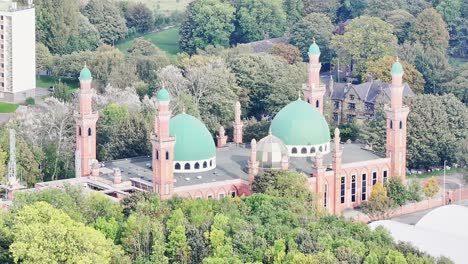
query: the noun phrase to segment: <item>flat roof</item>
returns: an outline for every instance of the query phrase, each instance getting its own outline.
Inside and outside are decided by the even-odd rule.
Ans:
[[[250,154],[250,146],[229,143],[224,147],[216,149],[216,168],[210,171],[191,173],[174,173],[175,182],[174,183],[175,187],[180,187],[239,179],[248,180],[247,166]],[[131,178],[138,178],[152,183],[151,156],[143,157],[124,159],[104,162],[104,168],[101,168],[101,172],[106,171],[110,174],[113,168],[120,168],[123,180],[128,180]],[[342,164],[346,164],[374,160],[384,158],[372,151],[364,149],[362,144],[341,144],[343,151],[342,160]],[[310,175],[316,158],[300,157],[290,157],[290,169]],[[324,165],[329,168],[332,163],[332,151],[324,156]],[[333,143],[331,145],[333,152]]]

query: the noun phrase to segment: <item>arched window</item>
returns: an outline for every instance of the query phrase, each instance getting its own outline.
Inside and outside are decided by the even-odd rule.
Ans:
[[[393,122],[394,121],[390,120],[390,129],[394,128],[393,127]]]
[[[297,149],[298,148],[294,147],[292,149],[292,154],[297,154]]]
[[[205,162],[207,161],[203,162],[203,168],[207,168],[207,162]]]
[[[316,151],[315,147],[312,147],[310,151],[310,153],[315,153]]]
[[[307,103],[310,103],[310,99],[307,99]]]
[[[319,100],[316,100],[316,108],[319,108]]]
[[[80,137],[82,134],[81,127],[78,127],[78,133]]]
[[[166,160],[169,160],[169,153],[170,152],[166,151]]]
[[[91,128],[88,128],[88,136],[91,136],[92,135],[92,131]]]
[[[326,153],[327,149],[327,145],[324,146],[324,150]]]
[[[320,146],[319,149],[320,152],[324,152],[322,150],[322,146]]]
[[[402,121],[400,121],[399,124],[399,129],[402,129],[403,125]]]
[[[181,168],[181,167],[180,163],[176,163],[175,166],[175,170],[180,170]]]
[[[301,149],[301,154],[307,154],[307,149],[305,147]]]
[[[194,168],[196,169],[200,169],[200,165],[197,161],[197,163],[195,163]]]
[[[210,164],[209,162],[210,167],[213,165],[212,160],[210,160]]]
[[[156,150],[156,160],[159,160],[159,152],[160,151]]]
[[[190,164],[188,163],[187,162],[184,166],[185,171],[186,170],[190,170],[191,168]]]

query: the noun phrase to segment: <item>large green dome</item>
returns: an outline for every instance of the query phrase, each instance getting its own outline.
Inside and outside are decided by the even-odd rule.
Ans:
[[[316,145],[329,143],[330,139],[330,134],[328,125],[323,115],[309,104],[302,100],[299,99],[290,103],[277,113],[271,124],[271,128],[272,134],[279,138],[287,145]]]
[[[174,116],[170,121],[170,135],[176,137],[176,142],[174,152],[174,161],[189,161],[204,160],[214,158],[216,155],[216,150],[213,138],[207,128],[201,121],[190,115],[184,113]]]

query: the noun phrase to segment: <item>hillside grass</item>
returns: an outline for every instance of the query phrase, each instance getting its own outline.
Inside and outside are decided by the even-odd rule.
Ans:
[[[19,106],[19,104],[9,103],[4,102],[0,102],[0,113],[12,113],[16,111],[16,110]]]
[[[167,30],[145,34],[137,34],[117,44],[116,47],[123,52],[127,53],[128,48],[132,45],[135,39],[139,37],[143,37],[154,44],[156,46],[168,53],[172,55],[176,55],[177,53],[181,51],[179,47],[179,31],[178,26]]]
[[[55,85],[58,81],[59,79],[70,87],[70,91],[76,91],[79,87],[79,82],[77,78],[62,77],[48,76],[39,76],[36,80],[36,86],[42,88],[48,88]]]

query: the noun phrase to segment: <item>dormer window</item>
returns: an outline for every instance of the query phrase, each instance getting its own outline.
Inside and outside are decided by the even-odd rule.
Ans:
[[[354,95],[350,95],[350,100],[354,100],[355,98],[355,96]]]

